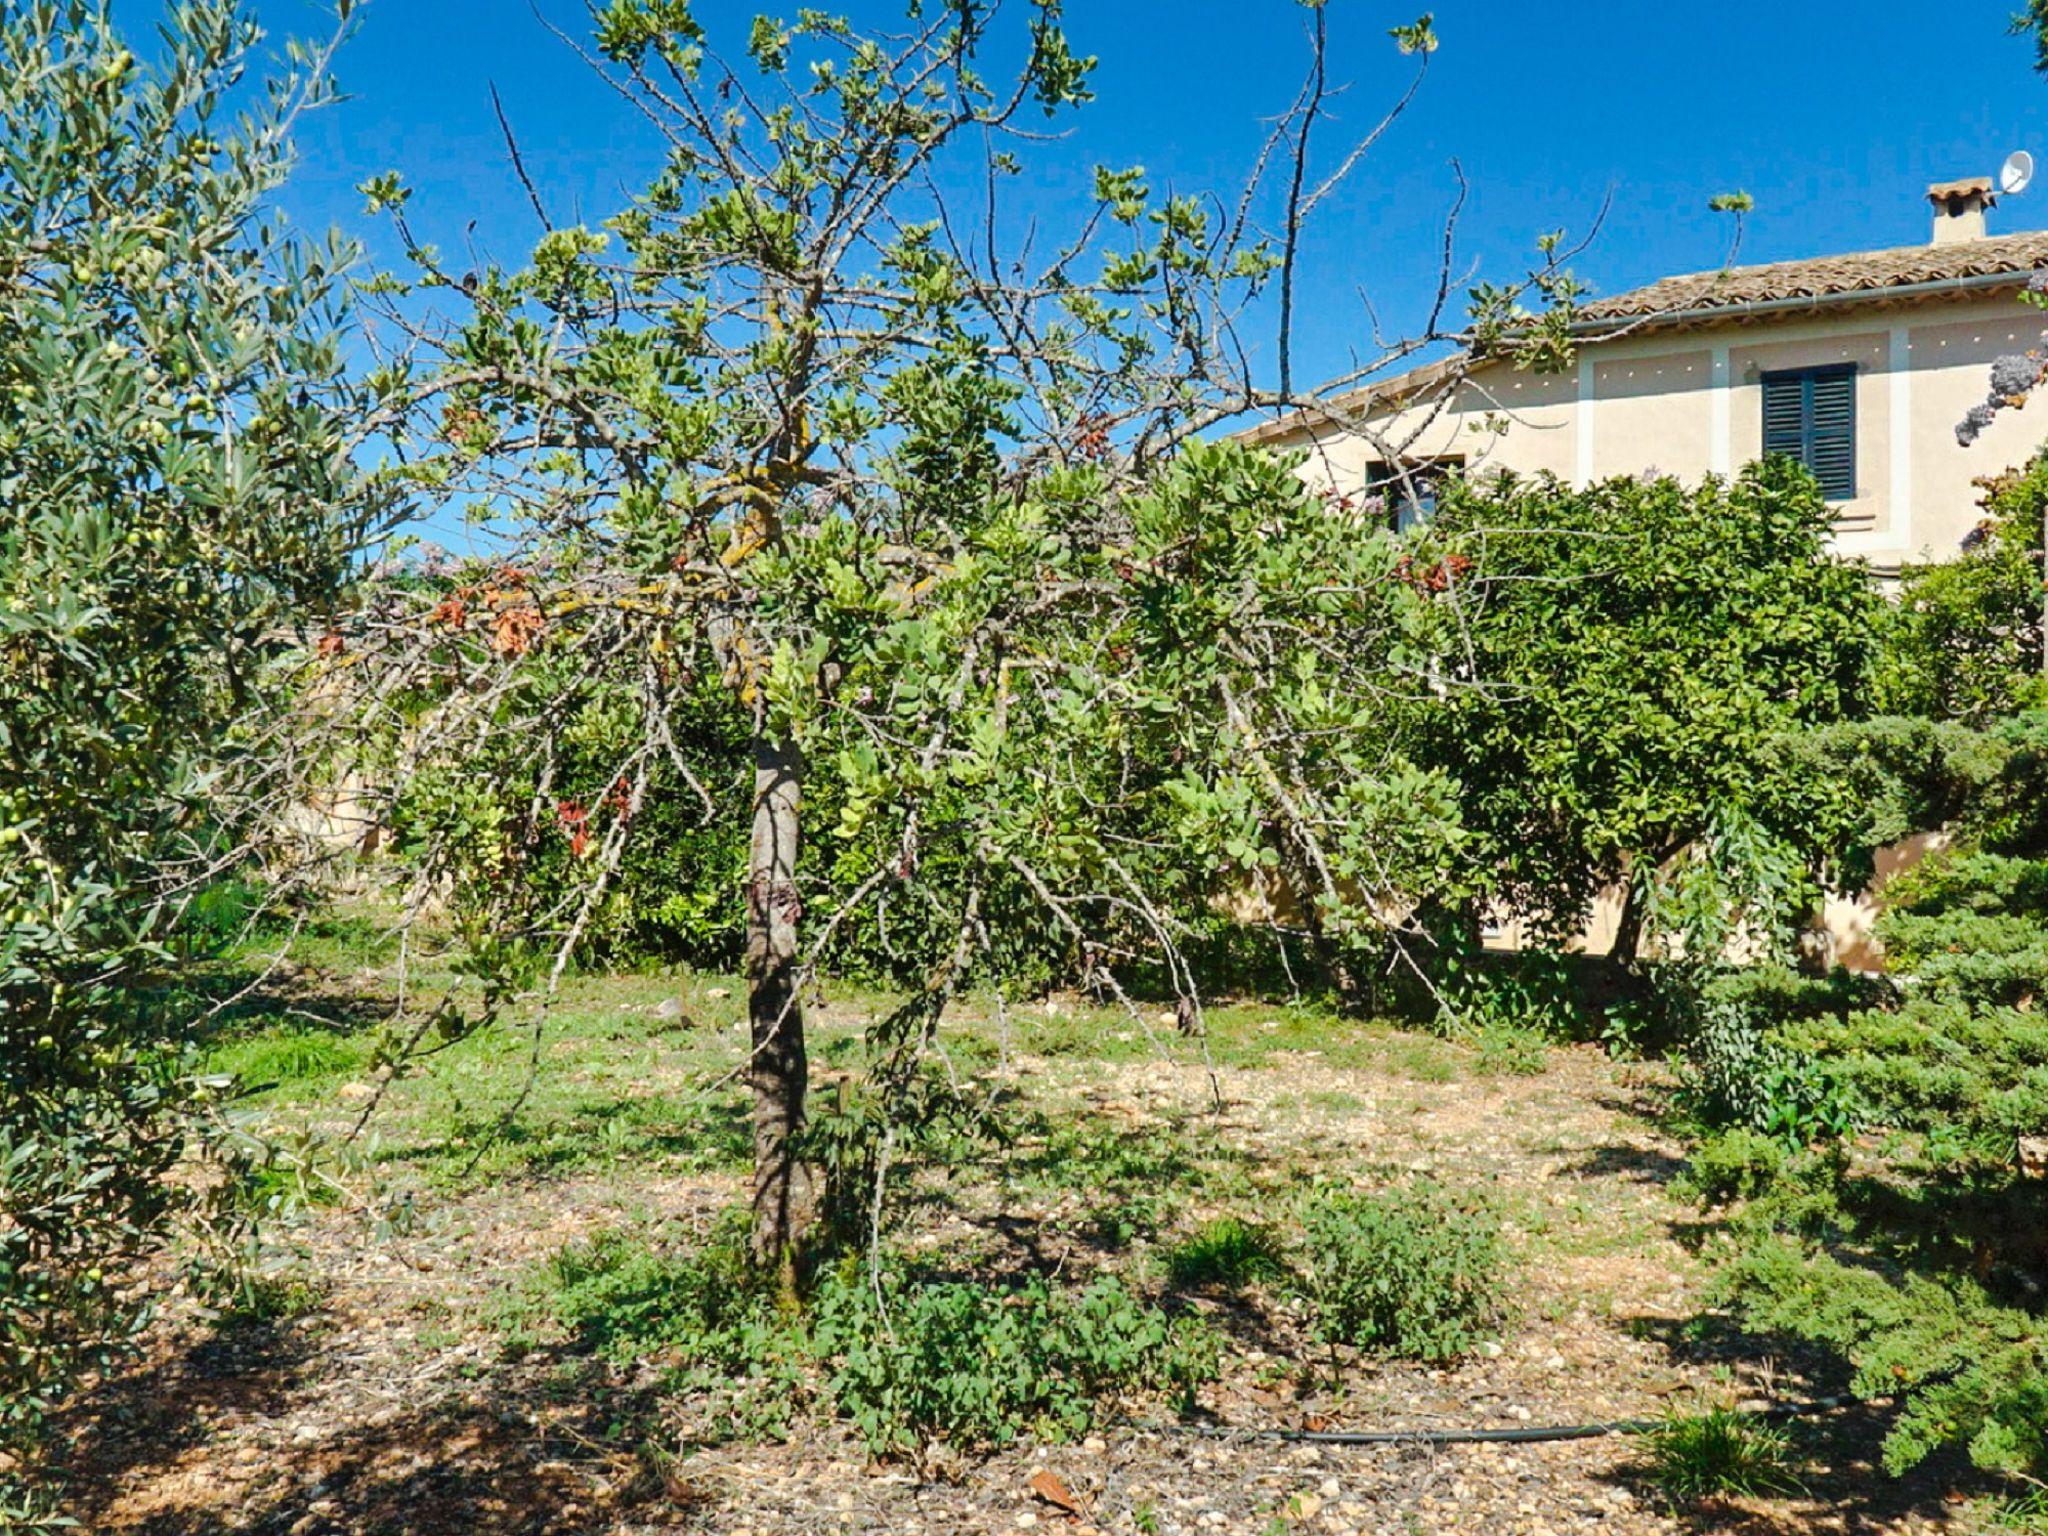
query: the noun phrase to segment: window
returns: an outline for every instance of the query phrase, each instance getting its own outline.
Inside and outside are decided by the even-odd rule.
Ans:
[[[1387,525],[1398,534],[1423,523],[1434,514],[1438,488],[1445,476],[1462,468],[1463,457],[1443,457],[1428,462],[1399,465],[1377,460],[1368,467],[1366,487],[1368,495],[1383,496],[1387,505]]]
[[[1763,373],[1763,453],[1792,458],[1806,466],[1815,476],[1827,501],[1849,501],[1856,496],[1855,392],[1856,368],[1852,363],[1805,369]]]

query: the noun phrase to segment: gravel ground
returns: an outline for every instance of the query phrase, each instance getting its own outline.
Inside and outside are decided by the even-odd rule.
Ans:
[[[1345,1447],[1288,1443],[1261,1430],[1509,1427],[1653,1417],[1677,1406],[1806,1397],[1838,1386],[1794,1356],[1700,1321],[1705,1268],[1693,1250],[1699,1214],[1668,1191],[1681,1154],[1646,1113],[1659,1086],[1653,1072],[1572,1047],[1552,1050],[1542,1073],[1433,1080],[1295,1051],[1218,1072],[1222,1112],[1186,1118],[1211,1098],[1205,1070],[1163,1061],[1013,1060],[1019,1082],[1134,1126],[1170,1115],[1267,1166],[1310,1162],[1324,1176],[1370,1178],[1393,1167],[1488,1184],[1504,1208],[1518,1261],[1515,1317],[1498,1344],[1450,1370],[1349,1361],[1336,1384],[1304,1388],[1276,1363],[1306,1346],[1282,1303],[1209,1303],[1231,1344],[1223,1381],[1205,1392],[1199,1423],[1169,1426],[1143,1407],[1079,1445],[1035,1446],[913,1470],[871,1463],[837,1425],[808,1425],[790,1444],[634,1456],[612,1429],[650,1407],[632,1376],[546,1350],[510,1361],[489,1318],[490,1303],[520,1271],[576,1235],[651,1214],[705,1221],[738,1193],[732,1177],[635,1174],[494,1184],[460,1198],[422,1199],[409,1231],[380,1236],[364,1212],[326,1211],[300,1235],[326,1304],[306,1318],[220,1334],[170,1307],[147,1361],[82,1402],[72,1421],[78,1519],[90,1531],[210,1536],[214,1533],[609,1533],[1073,1533],[1422,1533],[1904,1532],[1964,1528],[1972,1489],[1956,1466],[1937,1463],[1900,1483],[1873,1465],[1882,1417],[1863,1409],[1799,1427],[1805,1495],[1672,1512],[1638,1476],[1636,1443],[1622,1437],[1527,1445]],[[1058,1197],[982,1210],[966,1195],[922,1240],[1037,1229],[1063,1243]]]

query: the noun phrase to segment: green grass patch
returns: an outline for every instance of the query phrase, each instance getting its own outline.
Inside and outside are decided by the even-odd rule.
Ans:
[[[1287,1273],[1283,1244],[1272,1230],[1231,1215],[1210,1220],[1166,1250],[1163,1259],[1168,1278],[1176,1288],[1242,1290],[1254,1284],[1282,1279]]]
[[[1691,1504],[1722,1496],[1769,1496],[1796,1493],[1800,1486],[1789,1470],[1789,1438],[1783,1428],[1723,1408],[1700,1414],[1673,1414],[1645,1437],[1645,1472],[1652,1483],[1674,1504]]]

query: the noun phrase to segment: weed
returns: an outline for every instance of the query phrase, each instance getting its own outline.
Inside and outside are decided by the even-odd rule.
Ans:
[[[2048,1536],[2048,1491],[2036,1490],[2025,1495],[1994,1500],[1980,1506],[1979,1514],[1982,1527],[1985,1531],[1998,1533],[2002,1536]]]
[[[741,1368],[758,1355],[775,1318],[771,1299],[747,1267],[743,1229],[736,1213],[728,1213],[695,1251],[656,1247],[643,1238],[621,1231],[605,1231],[559,1250],[505,1314],[515,1329],[544,1316],[584,1348],[621,1361],[659,1352],[681,1363]]]
[[[1287,1272],[1281,1245],[1270,1229],[1231,1216],[1223,1216],[1206,1223],[1167,1251],[1165,1260],[1168,1277],[1175,1287],[1239,1290],[1258,1282],[1279,1279]]]
[[[1505,1264],[1497,1215],[1487,1204],[1426,1179],[1371,1195],[1327,1195],[1310,1208],[1306,1221],[1306,1290],[1324,1338],[1375,1352],[1434,1361],[1452,1359],[1471,1350],[1491,1330],[1501,1315]]]
[[[823,1288],[814,1338],[818,1351],[836,1361],[831,1386],[839,1408],[857,1425],[874,1455],[915,1454],[932,1439],[964,1448],[1009,1444],[1024,1432],[1069,1439],[1091,1428],[1104,1401],[1133,1393],[1164,1392],[1188,1405],[1195,1388],[1218,1373],[1218,1349],[1214,1336],[1194,1318],[1174,1319],[1133,1295],[1120,1281],[1104,1277],[1078,1293],[1055,1292],[1036,1276],[1012,1291],[959,1281],[910,1286],[898,1279],[884,1284],[879,1298],[862,1275],[848,1273]]]
[[[299,1098],[363,1069],[370,1059],[368,1039],[353,1038],[325,1029],[290,1025],[224,1042],[208,1052],[204,1068],[209,1072],[233,1076],[244,1092],[270,1091],[284,1098]]]
[[[1704,1414],[1672,1414],[1646,1437],[1648,1475],[1672,1502],[1686,1504],[1724,1495],[1755,1496],[1797,1492],[1799,1486],[1787,1468],[1789,1441],[1784,1429],[1719,1407]]]
[[[1548,1045],[1543,1036],[1531,1028],[1512,1023],[1489,1022],[1480,1028],[1473,1037],[1478,1053],[1476,1067],[1481,1076],[1536,1076],[1545,1071],[1548,1064]]]

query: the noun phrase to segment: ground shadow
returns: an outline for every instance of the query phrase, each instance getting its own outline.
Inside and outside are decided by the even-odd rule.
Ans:
[[[1952,1523],[1960,1502],[1996,1492],[1996,1485],[1957,1452],[1936,1455],[1903,1476],[1892,1476],[1881,1463],[1881,1446],[1896,1410],[1880,1405],[1855,1402],[1835,1411],[1784,1422],[1790,1445],[1789,1466],[1799,1486],[1796,1494],[1765,1500],[1709,1499],[1673,1506],[1650,1473],[1647,1457],[1636,1457],[1602,1479],[1626,1488],[1648,1507],[1668,1507],[1686,1531],[1725,1532],[1735,1536],[1805,1536],[1819,1525],[1848,1536],[1875,1536],[1921,1525],[1939,1527]]]
[[[1689,1319],[1637,1319],[1630,1331],[1662,1344],[1675,1358],[1703,1366],[1735,1366],[1770,1362],[1769,1396],[1779,1404],[1814,1404],[1815,1411],[1780,1419],[1791,1441],[1793,1472],[1804,1489],[1800,1498],[1753,1509],[1741,1501],[1711,1501],[1675,1511],[1692,1531],[1729,1531],[1744,1536],[1773,1536],[1813,1530],[1815,1505],[1827,1512],[1829,1529],[1852,1534],[1905,1529],[1913,1517],[1941,1526],[1954,1519],[1959,1503],[1999,1492],[2002,1485],[1972,1467],[1960,1449],[1941,1450],[1903,1476],[1893,1476],[1882,1464],[1882,1444],[1899,1410],[1896,1404],[1852,1400],[1849,1392],[1853,1368],[1838,1355],[1790,1334],[1749,1328],[1724,1314],[1704,1313]],[[1647,1502],[1667,1502],[1640,1458],[1612,1477]]]
[[[1664,1150],[1625,1143],[1614,1143],[1587,1149],[1561,1166],[1558,1174],[1584,1178],[1624,1178],[1634,1182],[1667,1185],[1687,1168],[1687,1159]]]
[[[536,1353],[515,1368],[495,1369],[466,1390],[443,1387],[424,1402],[368,1413],[360,1403],[334,1404],[333,1422],[320,1422],[316,1392],[304,1389],[319,1340],[315,1330],[281,1329],[230,1341],[214,1340],[107,1384],[88,1406],[90,1427],[78,1436],[69,1468],[73,1515],[84,1528],[160,1536],[432,1536],[457,1532],[491,1536],[537,1536],[590,1530],[634,1508],[658,1505],[666,1529],[693,1530],[703,1505],[687,1486],[672,1485],[638,1449],[652,1438],[653,1411],[646,1388],[619,1383],[601,1363],[563,1353]],[[230,1413],[268,1418],[287,1442],[238,1466],[184,1470],[218,1417]],[[318,1431],[305,1437],[287,1431],[288,1418]]]

